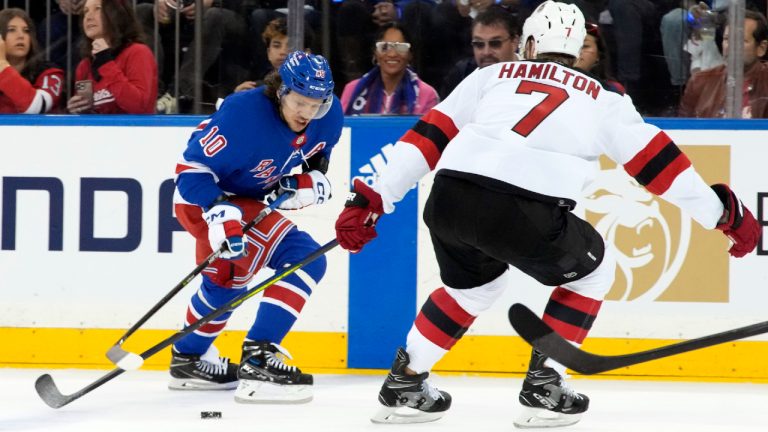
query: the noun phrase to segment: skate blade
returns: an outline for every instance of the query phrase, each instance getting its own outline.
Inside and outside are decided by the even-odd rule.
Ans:
[[[537,408],[523,407],[523,410],[513,423],[516,428],[527,429],[561,427],[572,425],[580,421],[582,414],[566,414],[554,412],[545,409]]]
[[[196,379],[192,379],[172,378],[167,387],[172,390],[193,391],[228,390],[235,389],[238,385],[238,381],[235,381],[227,383],[213,383],[208,381]]]
[[[436,412],[425,412],[406,407],[382,407],[370,418],[371,422],[378,424],[399,424],[422,423],[436,421],[445,415],[446,411]]]
[[[257,404],[261,403],[268,404],[298,404],[310,402],[313,398],[312,385],[282,385],[264,382],[242,380],[235,393],[235,401],[239,403]]]

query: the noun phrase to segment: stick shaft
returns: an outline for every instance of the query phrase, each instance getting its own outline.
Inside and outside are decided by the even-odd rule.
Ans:
[[[215,319],[229,310],[233,309],[273,284],[320,257],[338,245],[338,241],[334,239],[316,250],[299,262],[283,270],[247,292],[243,293],[226,304],[221,306],[199,320],[153,346],[139,355],[145,360],[191,333],[203,325]],[[35,385],[38,394],[45,403],[54,408],[59,408],[87,394],[123,373],[124,369],[116,368],[85,387],[70,395],[61,394],[51,377],[47,375],[40,376]]]
[[[123,344],[127,338],[137,330],[150,318],[179,292],[184,288],[208,266],[212,264],[221,254],[226,246],[222,245],[219,249],[211,253],[204,261],[199,264],[175,286],[169,292],[132,326],[126,332],[113,346],[119,346]],[[260,222],[284,201],[290,196],[284,193],[277,197],[277,199],[264,209],[253,219],[242,228],[244,233]]]

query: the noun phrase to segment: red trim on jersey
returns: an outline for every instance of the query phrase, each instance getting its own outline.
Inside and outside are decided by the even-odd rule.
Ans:
[[[680,153],[670,164],[666,166],[660,174],[654,178],[655,179],[645,186],[647,190],[657,195],[660,195],[667,191],[677,176],[691,166],[691,162],[684,153]]]
[[[37,89],[47,93],[51,96],[52,102],[50,106],[46,106],[47,112],[56,111],[60,104],[61,96],[63,89],[64,77],[64,73],[61,69],[55,68],[50,68],[46,69],[36,77],[34,85],[28,81],[16,71],[13,67],[9,66],[0,73],[0,113],[25,113],[33,102],[37,94]]]
[[[226,325],[226,319],[224,322],[218,323],[209,322],[203,325],[195,331],[203,333],[211,334],[215,334],[223,330]],[[190,305],[187,310],[186,320],[186,324],[189,326],[193,324],[198,321],[198,319],[193,312]]]
[[[667,145],[673,140],[664,132],[660,131],[649,143],[628,162],[624,166],[625,170],[633,177],[637,176],[644,167]]]
[[[175,172],[175,174],[179,174],[187,170],[193,169],[194,167],[182,164],[177,164]]]
[[[196,131],[199,131],[205,129],[208,124],[210,123],[211,119],[205,119],[207,120],[203,120],[196,128]]]
[[[588,334],[588,330],[559,320],[545,313],[542,320],[553,329],[558,334],[567,340],[581,344]]]
[[[297,312],[301,312],[306,302],[305,298],[290,289],[279,285],[272,285],[266,289],[263,296],[266,298],[270,298],[281,301],[293,309]]]
[[[462,327],[469,327],[474,321],[475,317],[467,312],[457,303],[455,299],[448,294],[444,288],[440,288],[432,293],[430,297],[432,300],[449,318]]]
[[[557,287],[551,294],[550,299],[561,304],[589,315],[596,316],[602,304],[602,301],[583,296],[573,291],[571,291],[562,287]]]
[[[421,120],[435,125],[445,134],[449,141],[453,139],[457,135],[459,131],[450,117],[443,113],[432,108],[428,113],[421,118]]]
[[[420,151],[429,165],[430,169],[434,169],[441,155],[442,150],[447,142],[440,146],[431,139],[417,132],[413,129],[409,129],[403,136],[401,140],[417,147]],[[420,121],[436,127],[444,134],[448,141],[452,140],[459,132],[452,119],[448,116],[432,108],[428,113],[423,116]]]
[[[431,322],[421,313],[419,313],[416,318],[414,324],[419,332],[427,339],[444,350],[449,350],[458,340],[450,336],[445,333]]]
[[[660,195],[667,191],[677,176],[691,166],[691,162],[684,153],[680,152],[663,167],[659,166],[660,170],[652,179],[644,179],[649,182],[644,186],[647,190],[657,195]],[[660,131],[645,147],[628,162],[624,166],[625,170],[633,177],[637,177],[664,149],[674,145],[670,137],[664,132]],[[656,161],[655,163],[658,164],[665,162]]]
[[[400,140],[412,144],[418,148],[431,169],[434,169],[438,160],[439,160],[441,154],[432,141],[415,132],[412,130],[408,130]]]

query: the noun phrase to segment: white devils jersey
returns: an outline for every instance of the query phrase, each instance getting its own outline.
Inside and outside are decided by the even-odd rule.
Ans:
[[[500,181],[542,195],[579,202],[584,186],[591,181],[599,168],[598,157],[604,154],[619,164],[645,188],[685,210],[705,228],[714,228],[723,210],[722,202],[696,172],[688,159],[662,130],[643,121],[629,97],[606,89],[599,81],[581,72],[558,63],[538,61],[502,62],[477,70],[463,80],[449,96],[421,118],[399,141],[375,188],[382,196],[386,211],[390,212],[415,182],[433,169],[472,174]]]

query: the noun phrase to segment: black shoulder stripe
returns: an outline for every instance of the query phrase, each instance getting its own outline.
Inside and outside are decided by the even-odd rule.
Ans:
[[[433,124],[425,122],[420,119],[412,129],[417,133],[432,141],[442,154],[449,141],[448,138],[442,130]]]

